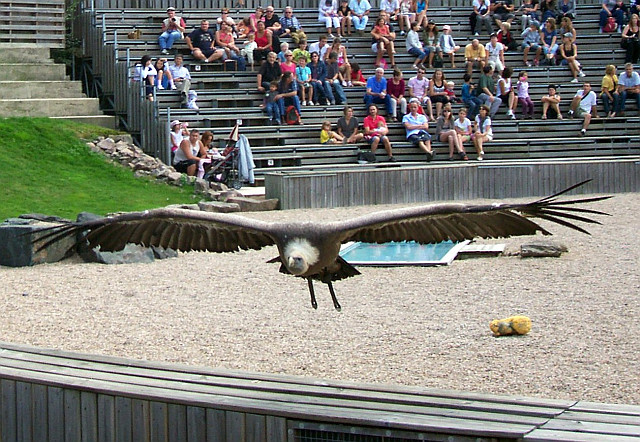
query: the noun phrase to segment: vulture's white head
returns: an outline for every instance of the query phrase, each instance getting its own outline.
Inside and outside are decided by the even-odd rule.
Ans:
[[[312,265],[319,261],[319,250],[310,243],[307,239],[301,238],[294,238],[285,245],[284,252],[284,261],[287,268],[293,275],[301,275],[306,273]]]

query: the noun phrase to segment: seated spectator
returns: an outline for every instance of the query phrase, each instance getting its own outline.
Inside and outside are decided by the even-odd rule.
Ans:
[[[530,50],[533,49],[536,51],[535,54],[534,65],[538,66],[539,62],[540,55],[542,51],[540,31],[539,33],[538,29],[539,25],[536,21],[531,21],[528,28],[523,31],[521,35],[523,39],[522,47],[523,53],[523,63],[529,67],[533,65],[528,61],[528,55]]]
[[[176,16],[176,10],[172,6],[166,9],[167,14],[167,18],[164,19],[162,25],[162,32],[158,39],[158,43],[161,49],[161,53],[165,55],[169,54],[169,49],[171,49],[175,41],[183,37],[186,26],[186,24],[183,18]]]
[[[595,92],[592,90],[589,82],[585,82],[582,89],[578,90],[572,101],[570,109],[568,113],[571,118],[576,117],[584,119],[582,128],[579,134],[582,136],[586,135],[589,124],[592,118],[592,112],[594,117],[597,118],[597,98]]]
[[[364,102],[368,109],[373,103],[384,104],[387,112],[388,118],[392,118],[393,112],[391,101],[391,97],[387,93],[387,81],[384,77],[384,69],[379,67],[375,71],[375,75],[368,78],[366,86],[366,92],[364,96]],[[376,116],[377,114],[377,107],[376,109]]]
[[[503,22],[512,23],[515,18],[514,12],[515,8],[512,0],[497,0],[491,3],[492,18],[499,30]]]
[[[251,32],[247,37],[245,41],[241,50],[241,56],[245,57],[250,65],[252,72],[255,64],[254,59],[254,50],[257,49],[257,45],[255,41],[255,34]]]
[[[574,20],[576,16],[576,7],[575,0],[560,0],[556,10],[557,18],[569,18],[570,20]]]
[[[307,59],[303,56],[298,59],[298,64],[296,68],[295,75],[296,78],[299,83],[299,88],[301,93],[302,105],[314,105],[313,98],[313,87],[311,84],[311,69],[307,65]]]
[[[207,151],[200,139],[200,135],[198,129],[192,129],[189,134],[189,137],[182,140],[178,148],[175,152],[173,161],[173,165],[177,172],[185,173],[189,176],[195,176],[200,159],[207,157]]]
[[[490,65],[494,68],[494,72],[499,75],[503,70],[505,65],[504,56],[504,46],[498,42],[497,34],[493,33],[490,38],[490,42],[485,46],[486,56],[487,54],[486,63]]]
[[[425,115],[418,113],[419,104],[417,100],[412,100],[409,104],[409,113],[403,116],[402,122],[406,131],[406,137],[414,146],[419,148],[424,151],[427,157],[427,162],[430,162],[435,156],[435,152],[432,151],[431,144],[431,137],[427,130],[428,130],[429,126],[427,117]]]
[[[503,45],[505,51],[517,51],[518,46],[511,32],[511,24],[507,22],[503,22],[500,29],[497,33],[497,41]]]
[[[461,143],[455,128],[455,123],[450,105],[446,105],[442,111],[442,115],[439,116],[436,121],[436,128],[435,135],[437,140],[448,143],[449,149],[449,159],[450,161],[454,159],[454,152],[463,160],[468,160],[468,158]]]
[[[547,65],[552,66],[554,58],[558,48],[557,39],[557,33],[554,18],[548,18],[545,23],[544,27],[540,30],[541,43],[542,49],[545,55]]]
[[[399,0],[399,14],[398,18],[399,26],[401,31],[401,35],[404,35],[405,30],[408,32],[411,28],[412,23],[416,22],[417,14],[413,8],[413,4],[412,0]]]
[[[344,80],[341,74],[337,61],[338,56],[336,52],[330,52],[326,63],[327,75],[326,79],[330,87],[330,91],[332,88],[333,97],[330,96],[329,99],[332,105],[337,104],[347,104],[347,99],[343,87]]]
[[[487,35],[492,33],[491,8],[490,0],[473,0],[473,12],[470,19],[471,31],[475,36],[479,36],[482,28],[485,28]]]
[[[291,38],[294,43],[297,44],[302,40],[307,40],[307,37],[301,26],[300,22],[297,17],[294,16],[293,12],[293,8],[290,6],[286,6],[283,13],[283,17],[280,18],[280,23],[282,28],[282,32],[281,37],[287,37]]]
[[[618,91],[618,78],[616,74],[616,67],[613,65],[606,65],[605,74],[603,77],[601,85],[601,93],[600,95],[603,102],[604,111],[608,119],[615,117],[617,112],[619,112],[620,102],[620,97]]]
[[[409,94],[409,99],[416,98],[421,106],[427,106],[428,115],[431,120],[434,120],[433,115],[432,103],[428,93],[429,89],[429,80],[425,77],[426,69],[419,68],[416,76],[411,78],[407,83]]]
[[[322,122],[320,136],[320,140],[321,144],[336,144],[344,142],[344,137],[338,133],[331,130],[332,126],[331,122],[327,120]]]
[[[458,118],[454,121],[454,125],[459,141],[459,145],[465,153],[464,157],[460,158],[463,160],[469,160],[464,149],[464,143],[469,142],[472,138],[472,125],[471,121],[467,117],[467,108],[461,108],[458,113]]]
[[[257,47],[254,51],[254,60],[259,63],[266,58],[269,53],[273,51],[272,39],[272,35],[271,31],[267,30],[263,21],[257,21],[257,30],[254,37]]]
[[[348,57],[347,52],[345,46],[341,44],[341,37],[336,37],[327,51],[327,59],[330,52],[335,52],[337,55],[337,62],[343,81],[342,85],[346,87],[347,86],[352,86],[351,79],[351,67],[348,61]]]
[[[489,66],[485,66],[478,82],[478,92],[477,96],[482,104],[487,106],[490,111],[490,116],[493,118],[497,113],[499,107],[502,101],[496,94],[496,89],[495,82],[493,78],[493,69]]]
[[[328,37],[325,35],[320,35],[318,42],[312,43],[309,47],[309,52],[317,52],[319,55],[321,60],[326,60],[326,54],[330,47],[327,43],[328,43]]]
[[[170,88],[174,90],[176,89],[173,79],[172,75],[168,67],[166,58],[159,58],[156,62],[154,66],[157,72],[157,76],[155,81],[155,85],[157,89],[161,90]]]
[[[423,34],[424,46],[427,51],[428,49],[429,56],[428,67],[433,69],[433,59],[437,53],[442,53],[442,49],[440,45],[439,31],[434,21],[430,20],[425,28],[424,27]]]
[[[380,0],[380,11],[385,11],[388,17],[388,20],[394,22],[399,22],[399,15],[400,9],[399,4],[399,0]]]
[[[620,112],[624,113],[627,98],[635,98],[638,115],[640,115],[640,74],[634,71],[632,63],[625,63],[625,72],[621,73],[619,80],[618,90],[620,95]]]
[[[409,32],[407,34],[405,43],[406,47],[408,53],[416,57],[416,58],[413,64],[413,69],[417,69],[421,67],[426,69],[425,62],[427,62],[428,52],[426,53],[419,36],[418,31],[420,28],[418,24],[414,22],[415,23],[411,23]]]
[[[227,22],[223,21],[220,25],[220,29],[215,33],[216,45],[224,51],[223,60],[235,60],[237,71],[246,71],[246,60],[242,57],[240,49],[235,45],[235,40],[231,28]]]
[[[405,92],[405,82],[402,76],[402,72],[396,68],[393,72],[393,76],[391,80],[387,82],[387,93],[391,100],[392,108],[392,121],[398,121],[398,114],[397,116],[398,104],[400,107],[400,111],[402,115],[407,114],[407,101],[404,96]]]
[[[300,59],[298,58],[304,57],[308,64],[311,60],[311,55],[309,51],[307,49],[307,41],[305,40],[301,40],[298,45],[298,48],[294,49],[293,52],[293,58],[296,62]]]
[[[369,17],[369,13],[371,9],[371,5],[368,0],[350,0],[349,7],[351,11],[351,16],[353,25],[358,35],[362,36],[364,35],[364,31],[367,25]]]
[[[235,21],[233,19],[229,14],[229,8],[225,7],[221,7],[221,16],[216,19],[217,27],[219,30],[221,27],[221,23],[225,23],[228,25],[232,32],[237,34],[236,25]]]
[[[197,60],[208,62],[223,58],[224,53],[223,49],[216,49],[215,44],[215,35],[209,28],[209,22],[206,20],[202,20],[199,28],[194,30],[187,36],[185,40],[192,56]]]
[[[477,160],[482,161],[485,155],[484,148],[485,143],[493,140],[492,123],[489,114],[489,107],[485,105],[480,106],[478,115],[475,117],[475,121],[473,139],[477,154]]]
[[[174,120],[170,123],[171,133],[170,131],[171,142],[171,146],[172,158],[175,154],[175,152],[179,147],[183,139],[185,138],[183,134],[183,129],[186,128],[179,120]]]
[[[473,39],[471,43],[467,44],[465,48],[465,57],[466,71],[469,75],[473,72],[473,68],[477,67],[481,72],[484,67],[486,58],[486,52],[484,46],[480,43],[478,39]]]
[[[285,53],[285,62],[281,62],[280,65],[281,70],[283,74],[286,72],[290,72],[295,75],[297,65],[293,60],[293,55],[292,51],[288,50]]]
[[[315,104],[318,105],[322,102],[330,105],[331,99],[335,101],[331,87],[326,79],[327,73],[326,64],[320,59],[318,52],[311,52],[311,62],[309,65],[311,72],[311,84],[314,90]]]
[[[461,88],[461,98],[463,103],[467,106],[469,114],[469,118],[473,119],[477,113],[477,111],[482,102],[480,98],[478,98],[475,90],[475,86],[471,82],[471,74],[464,74],[463,79],[464,82]]]
[[[236,27],[239,40],[246,39],[250,34],[252,35],[256,32],[252,27],[250,18],[246,17],[241,20]]]
[[[498,82],[498,94],[503,103],[508,103],[508,108],[506,113],[511,119],[515,120],[516,118],[514,111],[516,110],[518,102],[516,98],[514,88],[512,87],[512,83],[511,79],[513,71],[510,67],[505,67]]]
[[[337,33],[340,35],[340,18],[338,15],[338,4],[337,0],[319,0],[319,7],[318,5],[319,14],[318,18],[319,22],[325,26],[327,34],[329,38],[334,38],[332,33],[332,29],[335,28]]]
[[[429,96],[432,103],[435,103],[436,111],[436,115],[438,118],[441,114],[444,105],[449,104],[450,102],[448,95],[446,92],[446,79],[444,73],[441,69],[436,69],[433,74],[431,81],[429,83]]]
[[[638,14],[632,14],[628,23],[623,30],[621,37],[621,45],[625,50],[625,63],[638,63],[638,59],[640,58],[640,20]]]
[[[337,128],[338,133],[343,137],[343,141],[350,144],[356,143],[364,139],[364,135],[359,130],[359,121],[354,115],[353,108],[350,106],[345,106],[343,112],[343,116],[338,119]]]
[[[282,125],[282,117],[279,104],[277,100],[278,98],[278,92],[279,82],[275,80],[270,82],[268,91],[265,93],[264,102],[264,109],[269,117],[269,124],[274,125]]]
[[[251,31],[255,33],[257,30],[257,26],[258,22],[265,22],[266,18],[264,13],[264,9],[262,7],[258,6],[256,9],[254,13],[250,14],[249,18],[251,25]]]
[[[276,100],[278,103],[280,109],[280,113],[282,116],[286,115],[286,111],[287,107],[293,105],[300,116],[302,115],[302,111],[299,98],[298,97],[298,86],[293,74],[290,72],[284,72],[280,80],[278,87],[278,93],[276,96]],[[303,124],[301,117],[300,117],[299,124]]]
[[[446,87],[445,92],[447,95],[449,99],[450,103],[459,103],[462,101],[456,95],[455,90],[454,92],[455,83],[452,81],[449,81],[445,82]]]
[[[439,44],[440,48],[442,49],[443,57],[449,56],[451,63],[451,68],[456,68],[455,61],[455,54],[460,48],[460,46],[457,46],[451,34],[451,28],[448,24],[443,27],[443,34],[440,35]]]
[[[275,12],[274,8],[271,4],[265,8],[265,26],[272,34],[272,44],[274,48],[280,48],[281,42],[280,37],[284,32],[278,16]]]
[[[617,32],[621,32],[622,29],[626,6],[622,2],[621,0],[601,0],[601,6],[599,22],[599,32],[602,33],[605,31],[603,29],[609,18],[609,17],[613,17],[617,25]]]
[[[577,45],[571,41],[572,34],[568,33],[564,34],[558,55],[558,59],[561,65],[565,65],[568,66],[574,79],[570,82],[577,83],[578,81],[577,76],[585,77],[585,73],[581,70],[580,64],[577,59]]]
[[[181,107],[185,107],[195,109],[199,109],[195,103],[195,93],[191,94],[190,88],[191,84],[191,76],[189,70],[183,65],[183,56],[179,54],[174,57],[174,63],[169,65],[169,70],[171,73],[176,89],[180,92],[181,100]]]
[[[368,114],[363,123],[364,133],[364,139],[371,145],[371,152],[375,154],[378,145],[382,142],[388,157],[388,161],[395,162],[395,158],[393,157],[392,148],[388,136],[388,128],[384,118],[378,114],[378,107],[374,104],[367,104]]]
[[[427,13],[429,4],[429,0],[415,0],[415,7],[416,17],[415,21],[421,26],[425,26],[428,22],[427,17]]]
[[[257,87],[259,92],[264,92],[268,90],[272,81],[279,81],[282,73],[280,65],[277,61],[277,56],[274,51],[267,54],[266,60],[263,62],[257,75]]]
[[[561,98],[557,91],[557,86],[551,83],[548,87],[548,93],[541,98],[542,106],[542,119],[545,120],[549,117],[552,118],[556,118],[562,121],[563,117],[559,107],[559,103],[561,102]]]
[[[540,4],[541,22],[546,22],[550,18],[556,19],[557,0],[540,0]]]
[[[382,60],[385,53],[387,54],[391,66],[395,68],[395,61],[394,57],[395,53],[395,48],[394,44],[395,36],[395,32],[391,31],[389,25],[385,23],[385,18],[381,15],[376,21],[371,33],[373,42],[372,49],[377,55],[376,56],[375,66],[377,67],[381,66]]]
[[[366,80],[363,75],[359,65],[358,63],[354,61],[354,62],[350,63],[351,69],[351,84],[354,86],[366,86]]]
[[[157,71],[153,65],[151,56],[145,54],[141,59],[140,65],[136,65],[136,73],[134,79],[141,81],[144,85],[145,90],[145,94],[148,100],[153,101],[153,95],[156,82]]]
[[[285,42],[283,42],[279,45],[280,51],[277,55],[278,59],[278,60],[281,64],[285,62],[286,60],[286,52],[289,51],[289,43]]]
[[[529,93],[529,89],[528,74],[526,71],[521,71],[518,77],[518,81],[516,85],[516,92],[518,97],[518,101],[521,107],[522,111],[522,119],[533,119],[534,113],[534,106],[533,102],[530,97]]]
[[[340,19],[340,35],[343,36],[352,34],[352,24],[351,11],[349,7],[349,0],[340,0],[340,5],[338,11],[338,15]]]
[[[523,0],[520,10],[522,11],[521,22],[523,31],[529,27],[531,22],[540,22],[539,6],[539,0]]]
[[[577,33],[571,19],[568,17],[563,17],[561,20],[559,29],[558,30],[558,34],[562,36],[567,33],[571,34],[571,42],[574,44],[577,38]]]

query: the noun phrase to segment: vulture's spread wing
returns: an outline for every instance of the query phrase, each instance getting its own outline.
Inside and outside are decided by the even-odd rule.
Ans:
[[[156,246],[183,251],[196,251],[229,252],[244,249],[256,249],[275,244],[275,239],[270,230],[271,224],[262,221],[231,215],[179,209],[168,209],[164,208],[122,214],[84,222],[76,222],[48,229],[38,240],[41,249],[63,238],[87,231],[86,237],[91,248],[98,246],[104,251],[120,251],[128,242],[148,246]]]
[[[332,223],[332,228],[343,233],[341,242],[358,241],[376,243],[395,241],[416,241],[420,243],[436,243],[447,240],[458,241],[479,237],[486,238],[493,238],[535,234],[538,231],[546,235],[551,233],[527,217],[539,217],[589,234],[586,230],[574,224],[575,221],[600,224],[598,221],[588,218],[587,214],[608,215],[603,212],[573,206],[610,198],[610,196],[586,198],[562,201],[556,201],[556,197],[584,183],[581,183],[554,195],[530,203],[516,204],[467,205],[463,204],[439,204],[379,212],[342,222]]]

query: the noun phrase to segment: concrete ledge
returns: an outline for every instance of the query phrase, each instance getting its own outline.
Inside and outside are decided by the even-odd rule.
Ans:
[[[82,85],[79,81],[75,82],[69,81],[31,81],[27,82],[19,81],[0,81],[0,96],[3,99],[23,99],[46,98],[83,98],[85,97],[82,91]]]
[[[20,99],[0,100],[0,116],[7,117],[15,117],[26,116],[30,117],[55,116],[82,116],[95,114],[100,115],[99,103],[97,98],[48,98],[44,99]]]

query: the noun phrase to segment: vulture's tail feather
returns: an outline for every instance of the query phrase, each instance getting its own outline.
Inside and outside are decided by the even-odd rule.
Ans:
[[[593,180],[589,179],[575,184],[569,187],[554,194],[545,197],[535,202],[536,203],[543,203],[547,201],[551,201],[555,200],[559,196],[569,192],[574,189],[583,185]]]

